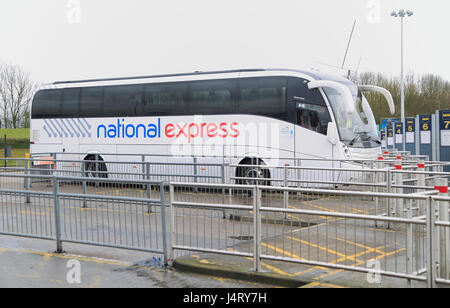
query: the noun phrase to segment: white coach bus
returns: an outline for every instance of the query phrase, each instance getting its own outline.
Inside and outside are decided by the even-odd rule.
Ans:
[[[321,163],[316,162],[315,166],[333,166],[325,160],[357,160],[374,159],[381,150],[375,120],[369,104],[362,92],[373,91],[383,94],[394,113],[394,105],[391,94],[387,90],[371,85],[358,86],[345,78],[314,71],[275,69],[253,69],[182,74],[58,82],[45,86],[35,94],[32,104],[31,117],[31,153],[76,153],[71,159],[86,160],[86,169],[92,168],[90,163],[97,154],[100,160],[106,161],[102,153],[117,154],[113,158],[118,161],[126,159],[120,154],[145,154],[161,161],[180,161],[180,157],[193,155],[206,162],[225,162],[235,165],[248,165],[256,160],[258,164],[267,166],[291,164],[293,159],[324,159]],[[237,176],[270,178],[270,170],[256,170],[249,167],[236,167]],[[107,172],[108,167],[106,162],[100,169]]]

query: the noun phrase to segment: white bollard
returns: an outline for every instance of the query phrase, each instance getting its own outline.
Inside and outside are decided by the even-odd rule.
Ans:
[[[426,214],[426,201],[421,200],[419,201],[418,202],[418,210],[419,216],[422,216]],[[417,171],[423,172],[427,171],[425,169],[425,164],[424,160],[419,160],[419,162],[417,165]],[[418,186],[425,186],[425,174],[418,174]],[[417,191],[427,191],[424,189],[420,189]]]
[[[396,217],[403,217],[403,199],[399,198],[397,199],[396,200],[396,204],[395,213]],[[394,177],[395,185],[399,186],[403,185],[403,174],[399,173],[395,173]],[[401,156],[397,156],[397,160],[394,166],[397,172],[402,170],[402,165]],[[399,194],[403,194],[403,188],[396,188],[394,191]]]
[[[375,167],[377,171],[374,176],[375,182],[374,184],[381,184],[383,181],[384,174],[377,172],[383,169],[384,169],[384,160],[383,156],[380,155],[375,163]],[[375,215],[379,215],[379,199],[377,196],[375,199]],[[376,186],[375,191],[376,192],[383,192],[381,187]]]

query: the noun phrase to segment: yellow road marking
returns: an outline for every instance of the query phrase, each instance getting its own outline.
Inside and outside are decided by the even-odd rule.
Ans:
[[[314,208],[316,208],[329,212],[337,213],[337,211],[321,206],[313,204],[309,201],[304,201],[304,205],[305,204]]]
[[[370,247],[359,244],[344,240],[340,239],[337,240],[339,240],[353,244],[359,247],[365,247],[368,249],[364,252],[362,252],[358,254],[358,256],[360,256],[374,252],[376,252],[380,254],[380,255],[376,257],[369,260],[367,261],[374,260],[378,260],[397,254],[402,252],[406,250],[406,248],[403,248],[387,253],[378,250],[384,246],[382,246],[375,248]],[[320,276],[314,277],[314,279],[322,279],[329,276],[345,271],[343,270],[337,270],[334,272],[325,274]],[[350,266],[358,266],[365,263],[362,261],[360,261]],[[346,260],[338,259],[340,260],[336,260],[336,263],[338,263]],[[357,256],[357,255],[352,256],[354,257]]]
[[[334,284],[318,282],[313,282],[301,287],[302,288],[313,288],[317,287],[334,288],[346,288],[348,287],[336,285]]]
[[[318,269],[325,269],[317,266],[315,266],[313,267],[303,271],[298,272],[293,274],[295,276],[300,276],[307,273],[314,271]]]
[[[102,280],[100,276],[95,276],[93,277],[94,281],[89,287],[90,288],[96,288],[100,286]]]
[[[40,277],[39,273],[35,272],[31,275],[27,275],[17,274],[16,276],[20,278],[33,279],[39,279]]]
[[[296,255],[278,248],[268,244],[262,242],[261,245],[265,247],[273,250],[289,257],[291,257],[291,258],[305,261],[306,259],[300,257]],[[328,269],[323,267],[317,266],[316,269],[321,269],[326,271],[330,270]],[[295,276],[298,274],[290,274],[289,275]],[[303,271],[302,273],[304,273]]]
[[[63,211],[68,209],[71,210],[77,210],[82,212],[85,211],[97,211],[113,213],[130,213],[134,215],[137,214],[142,214],[146,216],[149,216],[159,214],[154,212],[153,213],[149,213],[140,211],[134,212],[130,210],[125,209],[121,210],[115,210],[100,208],[99,207],[95,208],[91,208],[87,207],[88,208],[76,207],[66,207],[68,208],[64,208]],[[61,215],[64,216],[71,216],[69,215]]]
[[[91,262],[99,264],[113,265],[115,266],[130,267],[138,269],[146,269],[158,271],[158,269],[150,267],[140,266],[125,262],[116,260],[103,259],[99,258],[87,257],[75,255],[50,253],[39,251],[34,250],[20,249],[0,248],[1,249],[7,251],[11,251],[21,253],[39,255],[44,257],[44,260],[50,260],[51,258],[70,259],[87,262]]]
[[[286,238],[302,243],[302,244],[316,248],[341,257],[347,258],[353,261],[358,262],[360,261],[351,256],[349,256],[327,248],[325,247],[320,246],[316,244],[312,243],[299,239],[293,237],[287,236]]]
[[[261,265],[270,270],[280,275],[291,277],[295,276],[296,275],[292,274],[282,271],[282,270],[275,267],[264,262],[261,262]],[[238,251],[231,249],[233,248],[228,248],[229,251],[237,252]],[[253,258],[247,257],[248,260],[253,260]]]
[[[45,216],[50,215],[50,212],[48,208],[45,212],[37,212],[29,210],[22,210],[19,212],[20,214],[29,215],[40,215]]]
[[[40,277],[40,273],[36,271],[31,275],[25,275],[17,274],[16,276],[21,278],[34,279],[39,279]],[[42,270],[49,261],[50,261],[51,257],[47,255],[43,255],[42,261],[39,264],[39,269]]]
[[[386,254],[385,253],[377,249],[380,247],[374,248],[360,244],[347,240],[342,239],[338,238],[335,239],[342,242],[345,242],[367,250],[368,251],[364,254],[367,254],[372,252],[376,252],[382,255]],[[379,246],[382,248],[385,246]]]
[[[51,257],[52,256],[46,255],[45,256],[44,254],[43,259],[39,265],[39,268],[42,269],[44,268],[46,264],[50,261]]]
[[[276,247],[269,244],[267,244],[263,242],[261,242],[261,246],[271,249],[277,252],[292,258],[300,260],[305,260],[305,259],[298,256],[289,252],[288,252]]]

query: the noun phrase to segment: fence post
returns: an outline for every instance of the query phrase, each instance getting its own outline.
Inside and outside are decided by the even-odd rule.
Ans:
[[[377,180],[377,173],[374,169],[376,168],[377,164],[377,162],[375,161],[370,161],[370,171],[368,172],[369,178],[368,177],[368,182],[372,184],[371,189],[372,192],[377,192],[377,187],[374,186]],[[373,196],[370,200],[375,201],[375,199]]]
[[[151,200],[151,183],[147,182],[146,186],[147,194],[147,199]],[[147,209],[147,213],[152,213],[152,206],[150,200],[148,203]]]
[[[439,244],[440,254],[439,252],[440,260],[439,264],[440,272],[440,278],[445,279],[450,279],[450,229],[447,227],[440,227],[439,234]],[[449,207],[448,202],[437,201],[439,216],[439,221],[445,222],[449,222]],[[436,185],[435,189],[439,191],[439,196],[448,197],[448,178],[440,178],[436,180]]]
[[[197,174],[198,176],[197,163],[197,157],[193,157],[194,169],[194,183],[198,183],[198,179]],[[198,188],[196,186],[194,189],[195,194],[196,193],[198,192]]]
[[[288,169],[289,165],[287,164],[285,164],[284,169],[284,188],[288,188]],[[283,201],[284,209],[286,209],[288,208],[289,198],[289,193],[288,191],[284,191],[283,194]],[[284,218],[287,219],[287,212],[284,213]]]
[[[225,185],[226,178],[225,173],[225,167],[224,163],[222,163],[221,168],[221,184],[224,185]],[[222,187],[222,205],[225,205],[226,200],[225,193],[225,188]],[[227,210],[223,209],[223,219],[227,218],[226,217],[226,211]]]
[[[142,164],[141,165],[142,179],[145,180],[146,180],[146,174],[147,176],[146,167],[145,158],[145,154],[144,154],[142,155],[141,156],[141,160]]]
[[[86,179],[85,173],[86,175],[85,165],[86,164],[82,162],[82,178],[83,176],[82,185],[83,203],[83,208],[87,208],[87,201],[85,195],[86,197],[87,191],[87,183],[85,177]]]
[[[146,163],[145,164],[145,178],[148,182],[150,179],[150,163],[148,162]]]
[[[253,207],[254,205],[253,216],[254,238],[253,237],[254,245],[253,257],[254,259],[254,272],[261,272],[260,254],[261,242],[261,233],[260,235],[261,229],[260,213],[261,199],[261,191],[257,184],[256,186],[253,187]]]
[[[95,165],[96,177],[99,177],[99,155],[97,154],[95,154]],[[95,183],[95,187],[97,188],[99,187],[99,183],[97,180]]]
[[[164,259],[164,265],[167,266],[169,261],[167,248],[167,230],[166,225],[165,204],[165,183],[161,181],[160,185],[161,201],[161,210],[162,230],[163,251]]]
[[[419,200],[418,203],[419,203],[419,207],[418,211],[419,215],[420,216],[424,215],[426,211],[425,208],[425,203],[421,200]],[[419,188],[420,186],[424,187],[426,185],[425,180],[425,174],[418,174],[418,184]],[[418,163],[417,166],[417,170],[420,172],[425,172],[425,162],[422,158]],[[426,191],[423,189],[419,189],[419,191]]]
[[[170,216],[170,234],[168,251],[169,255],[169,259],[168,262],[171,267],[175,258],[174,254],[174,250],[173,248],[175,244],[175,211],[173,205],[175,193],[174,195],[174,187],[173,185],[169,183],[169,196]]]
[[[428,288],[436,288],[436,267],[437,263],[436,258],[435,244],[436,234],[436,228],[435,224],[436,216],[435,205],[434,201],[430,195],[427,199],[426,227],[427,231],[427,284]]]
[[[383,156],[379,156],[375,164],[376,171],[374,177],[374,184],[380,184],[382,181],[382,174],[381,174],[378,172],[384,168],[384,165],[383,160],[384,160]],[[379,211],[379,198],[377,197],[375,197],[375,215],[378,215]],[[375,188],[375,192],[380,192],[381,188],[382,187],[376,186]],[[377,223],[379,222],[375,222],[376,227],[377,225]]]
[[[26,194],[26,203],[29,204],[31,203],[30,195],[29,190],[30,192],[30,185],[29,168],[29,161],[28,157],[25,161],[25,189],[27,193]]]
[[[407,258],[407,262],[406,266],[407,270],[407,274],[412,274],[413,270],[413,224],[409,223],[408,223],[406,227],[406,241],[407,239],[406,244],[407,252],[406,250]],[[412,209],[413,203],[412,205],[413,200],[411,198],[408,203],[407,212],[407,216],[408,220],[413,218]],[[411,279],[408,279],[408,288],[412,288],[412,283]]]
[[[397,200],[396,198],[396,206],[395,213],[396,217],[403,217],[404,212],[403,211],[403,200],[402,198],[398,198]],[[404,184],[403,181],[403,174],[399,172],[398,172],[394,174],[394,178],[395,184],[396,186],[401,186]],[[402,171],[401,156],[397,156],[397,160],[395,166],[394,166],[397,171]],[[399,187],[397,187],[395,190],[396,193],[401,194],[403,193],[403,188]]]
[[[54,205],[55,221],[56,243],[57,248],[56,251],[58,253],[62,253],[63,251],[62,243],[61,238],[61,219],[60,210],[59,189],[59,184],[58,180],[56,176],[54,176],[53,179],[53,189]]]
[[[389,169],[387,169],[386,172],[386,177],[387,191],[390,195],[392,192],[392,171]],[[392,198],[387,198],[387,217],[391,217],[392,215]],[[390,222],[388,222],[388,229],[390,226]]]
[[[55,153],[51,153],[51,156],[53,159],[55,167],[55,169],[58,169],[56,165],[57,164],[56,160],[57,158],[57,154]]]

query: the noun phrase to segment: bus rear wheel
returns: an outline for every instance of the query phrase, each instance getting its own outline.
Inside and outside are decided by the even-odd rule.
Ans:
[[[269,170],[262,167],[266,164],[261,160],[257,160],[248,158],[244,160],[239,164],[243,166],[237,168],[236,173],[236,177],[241,179],[237,179],[237,184],[246,185],[255,185],[270,186],[270,180],[263,180],[266,179],[270,179],[270,174]],[[244,166],[248,164],[250,166]]]
[[[84,160],[84,172],[83,176],[89,178],[108,178],[106,165],[101,157],[101,156],[92,155],[88,155]]]

